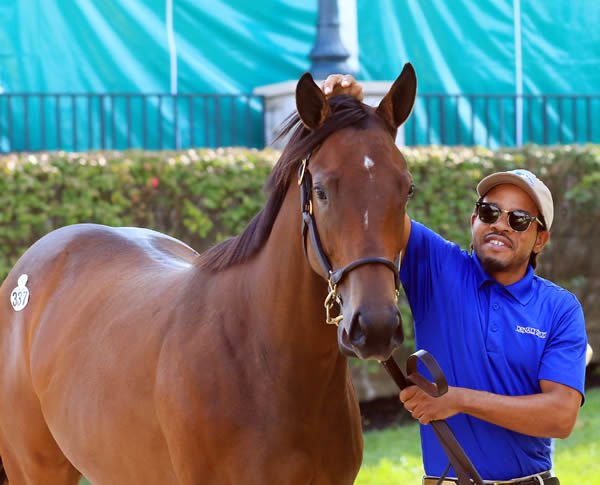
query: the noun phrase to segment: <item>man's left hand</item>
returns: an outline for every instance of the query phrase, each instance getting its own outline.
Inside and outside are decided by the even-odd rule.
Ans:
[[[426,425],[435,420],[442,420],[461,412],[460,401],[461,395],[460,388],[452,387],[448,387],[448,392],[438,398],[432,397],[416,386],[411,386],[400,391],[400,399],[403,403],[405,408],[411,413],[413,418],[417,419],[420,423]]]

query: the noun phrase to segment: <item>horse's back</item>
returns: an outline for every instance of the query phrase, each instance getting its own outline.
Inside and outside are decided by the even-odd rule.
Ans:
[[[27,337],[26,347],[33,352],[39,342],[39,333],[50,332],[53,337],[70,330],[67,323],[85,325],[87,331],[91,330],[90,322],[103,320],[103,328],[110,324],[110,319],[118,319],[134,327],[140,320],[139,316],[149,307],[164,306],[164,296],[182,287],[194,272],[194,263],[197,253],[182,242],[157,232],[138,228],[115,228],[92,224],[77,224],[53,231],[39,240],[26,251],[6,278],[0,290],[0,335],[17,328],[26,329]],[[26,305],[18,311],[12,307],[10,293],[20,284],[19,277],[27,275],[25,286],[29,295]],[[3,338],[0,345],[14,345],[15,341],[8,344]],[[153,317],[147,324],[160,320]],[[11,336],[16,336],[18,332],[12,331]],[[44,341],[52,340],[49,335]],[[152,329],[146,324],[146,330]]]
[[[0,289],[0,358],[2,362],[0,374],[0,395],[20,396],[15,403],[0,399],[0,409],[39,409],[62,451],[75,463],[85,463],[90,450],[85,447],[90,433],[95,435],[95,446],[102,445],[103,453],[95,459],[95,468],[107,468],[125,460],[134,463],[135,448],[128,450],[129,457],[124,458],[120,447],[111,442],[116,437],[135,433],[135,441],[151,443],[157,461],[166,460],[162,467],[166,475],[154,479],[171,480],[168,453],[152,408],[156,367],[165,335],[168,331],[177,299],[194,272],[195,251],[177,240],[153,231],[134,228],[113,228],[97,225],[86,224],[65,227],[48,234],[32,246],[17,263]],[[28,304],[17,312],[10,303],[10,295],[22,274],[27,274]],[[0,424],[14,418],[2,412]],[[92,479],[94,470],[83,467],[82,471]],[[131,470],[133,477],[141,471]],[[25,394],[29,402],[22,402]],[[24,421],[32,418],[22,415]]]
[[[51,270],[65,271],[74,270],[80,271],[82,264],[95,271],[102,271],[102,264],[111,263],[110,268],[104,268],[114,274],[116,268],[140,267],[135,264],[142,264],[142,269],[149,270],[154,269],[161,274],[190,266],[199,254],[181,241],[152,230],[132,227],[120,227],[116,228],[94,224],[76,224],[55,230],[41,238],[27,250],[9,274],[4,285],[14,283],[20,274],[28,271],[30,284],[34,284],[36,273],[48,277],[44,272]]]

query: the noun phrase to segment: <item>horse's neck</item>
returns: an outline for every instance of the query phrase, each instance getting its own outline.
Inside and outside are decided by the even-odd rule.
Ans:
[[[327,293],[326,281],[310,267],[305,257],[301,236],[301,219],[299,190],[295,184],[290,188],[277,217],[268,240],[263,248],[256,256],[248,272],[248,277],[254,280],[252,285],[254,294],[252,305],[260,318],[262,330],[268,332],[268,338],[288,356],[295,356],[297,365],[307,367],[306,371],[325,372],[329,369],[335,373],[346,372],[346,359],[340,355],[337,343],[336,328],[326,324],[323,303]]]

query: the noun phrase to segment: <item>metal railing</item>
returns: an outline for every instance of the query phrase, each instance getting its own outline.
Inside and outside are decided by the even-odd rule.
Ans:
[[[498,94],[423,94],[418,96],[412,116],[404,128],[404,140],[406,145],[432,144],[455,145],[480,145],[492,148],[503,146],[517,146],[527,143],[547,145],[551,144],[600,142],[600,94],[589,95],[527,94],[522,95]]]
[[[260,96],[249,94],[230,95],[218,94],[143,94],[121,93],[96,94],[88,93],[2,93],[0,97],[0,152],[59,150],[69,150],[74,151],[136,148],[154,150],[199,147],[243,146],[263,148],[264,144],[264,99]]]
[[[264,97],[250,94],[231,95],[215,94],[142,94],[120,93],[97,94],[55,93],[2,93],[0,97],[0,152],[59,150],[73,151],[138,148],[152,150],[201,147],[240,146],[263,148],[265,144],[264,121]],[[480,145],[492,148],[530,143],[544,144],[600,142],[600,95],[550,95],[458,94],[422,94],[417,97],[413,114],[402,130],[405,145]]]

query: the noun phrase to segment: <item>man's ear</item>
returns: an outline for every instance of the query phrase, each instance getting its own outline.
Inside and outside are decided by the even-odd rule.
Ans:
[[[306,128],[312,131],[319,127],[330,114],[330,107],[324,94],[318,86],[314,82],[311,74],[307,72],[299,80],[296,87],[296,105],[299,116],[302,122]]]
[[[546,230],[542,231],[538,231],[536,237],[536,241],[534,245],[533,252],[537,254],[541,252],[544,247],[548,242],[550,238],[550,232]]]

